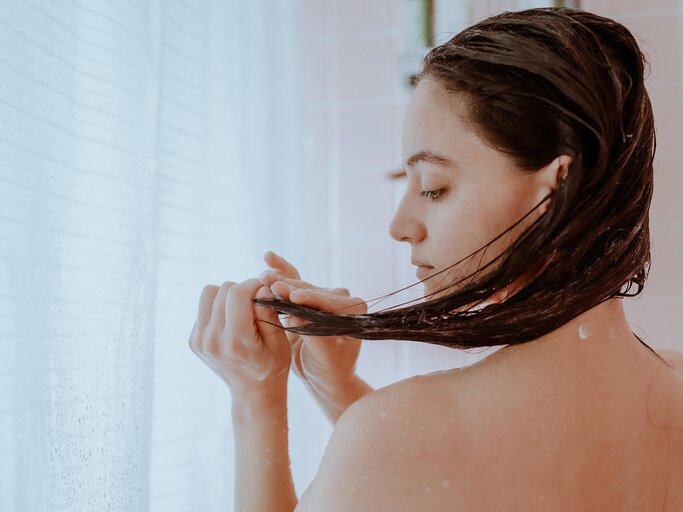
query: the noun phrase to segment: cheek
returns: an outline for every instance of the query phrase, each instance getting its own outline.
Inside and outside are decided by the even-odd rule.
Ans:
[[[479,251],[482,247],[503,232],[513,222],[513,204],[509,204],[501,198],[483,194],[470,201],[473,195],[469,196],[467,201],[459,200],[436,211],[429,230],[432,241],[433,264],[439,268],[444,268],[454,264],[475,252],[480,251],[458,265],[457,275],[462,276],[468,275],[498,255],[509,241],[509,235],[504,236],[484,250]]]

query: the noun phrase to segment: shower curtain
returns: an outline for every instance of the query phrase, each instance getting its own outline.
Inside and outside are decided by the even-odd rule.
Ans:
[[[294,199],[305,181],[300,113],[298,2],[291,0],[223,1],[0,0],[0,454],[0,511],[219,511],[232,510],[234,469],[229,390],[187,347],[202,286],[255,277],[265,266],[261,257],[267,249],[279,250],[306,270],[309,253],[303,233],[310,219]],[[331,429],[293,375],[290,384],[290,424],[293,474],[299,496],[313,477]]]

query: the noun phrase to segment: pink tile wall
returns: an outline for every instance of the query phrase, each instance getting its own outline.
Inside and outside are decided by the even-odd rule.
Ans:
[[[401,123],[408,98],[400,84],[399,53],[402,47],[402,0],[302,0],[308,28],[304,38],[309,74],[306,78],[307,118],[307,156],[310,188],[304,196],[317,220],[310,237],[316,256],[306,278],[324,286],[343,286],[367,300],[398,288],[396,257],[398,243],[389,238],[388,227],[395,208],[395,186],[384,175],[401,164]],[[674,265],[683,260],[683,207],[680,199],[683,188],[683,103],[680,96],[683,91],[683,3],[669,0],[629,1],[588,0],[580,7],[624,22],[642,41],[643,49],[651,56],[652,72],[647,82],[654,108],[658,134],[654,200],[651,211],[653,263],[649,281],[641,297],[623,302],[635,332],[656,348],[676,348],[683,351],[683,338],[674,329],[674,314],[683,311],[683,273]],[[385,341],[365,341],[358,366],[359,374],[376,387],[405,377],[401,373],[415,374],[436,370],[447,349],[423,344]],[[456,367],[458,358],[449,361]]]
[[[327,286],[345,286],[354,295],[368,300],[395,290],[394,242],[389,236],[388,227],[394,212],[394,184],[386,174],[401,165],[401,123],[407,99],[401,90],[397,56],[401,43],[401,0],[303,0],[303,10],[309,18],[310,32],[305,36],[311,75],[307,81],[309,138],[312,142],[310,174],[319,186],[324,180],[329,194],[310,199],[315,204],[325,204],[318,231],[313,234],[320,252],[320,267],[314,270],[316,281]],[[399,380],[396,371],[398,343],[390,341],[365,341],[358,364],[358,373],[376,388]],[[390,305],[383,303],[370,310]]]
[[[624,305],[635,332],[655,348],[670,348],[683,351],[683,337],[674,322],[683,310],[683,274],[679,267],[683,259],[683,204],[682,199],[683,186],[683,3],[676,0],[582,0],[581,8],[616,20],[631,30],[651,63],[651,72],[645,83],[653,105],[657,135],[657,149],[655,162],[653,202],[650,211],[650,221],[652,248],[652,264],[648,281],[641,296],[634,299],[625,299]]]

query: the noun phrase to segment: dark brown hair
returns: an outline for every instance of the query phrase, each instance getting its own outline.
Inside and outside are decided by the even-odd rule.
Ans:
[[[608,299],[638,295],[642,290],[650,267],[649,209],[653,190],[653,162],[656,146],[655,129],[651,103],[644,84],[646,60],[630,30],[613,20],[578,9],[553,7],[503,12],[472,25],[426,54],[418,81],[427,76],[447,92],[467,97],[467,121],[486,142],[510,156],[522,172],[534,173],[560,155],[569,155],[573,160],[554,190],[526,216],[549,199],[547,211],[534,220],[512,244],[476,273],[497,262],[487,273],[449,294],[447,287],[434,293],[441,295],[412,305],[355,315],[325,312],[277,299],[254,299],[259,303],[310,322],[289,330],[306,335],[347,335],[364,340],[411,340],[458,348],[469,348],[523,343],[540,337]],[[471,307],[526,276],[531,276],[522,287],[504,301],[478,309]],[[489,246],[495,239],[471,256]]]

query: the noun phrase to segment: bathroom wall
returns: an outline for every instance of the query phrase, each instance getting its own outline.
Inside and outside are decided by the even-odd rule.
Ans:
[[[683,352],[683,338],[677,325],[683,306],[683,273],[680,268],[683,257],[683,102],[681,97],[683,93],[683,2],[676,0],[582,0],[581,8],[612,18],[628,27],[638,40],[652,67],[646,83],[653,107],[657,134],[657,145],[654,175],[654,191],[650,214],[652,253],[652,264],[648,281],[641,296],[625,300],[624,305],[633,330],[654,348],[671,348]]]
[[[389,238],[388,227],[400,196],[400,185],[388,179],[386,174],[401,165],[401,123],[410,92],[403,88],[399,58],[407,43],[403,38],[404,0],[302,0],[310,28],[302,35],[310,74],[302,91],[307,102],[307,170],[311,189],[298,199],[310,203],[311,213],[319,221],[311,237],[318,257],[304,278],[322,286],[347,286],[353,295],[369,300],[416,281],[408,247]],[[674,314],[683,309],[683,274],[675,266],[683,254],[683,207],[679,198],[683,185],[682,104],[681,100],[683,56],[681,38],[683,2],[658,0],[647,2],[623,1],[585,1],[580,7],[618,19],[643,40],[643,48],[651,54],[653,71],[647,83],[655,110],[658,133],[657,168],[655,172],[655,197],[651,212],[653,263],[649,282],[640,298],[624,300],[634,331],[656,348],[683,348],[683,339],[674,332]],[[389,341],[365,341],[359,358],[358,373],[375,387],[388,384],[406,376],[469,364],[487,355],[492,349],[463,352],[420,343]],[[492,13],[515,2],[491,2],[487,4]],[[376,310],[395,302],[385,301],[370,308]]]

